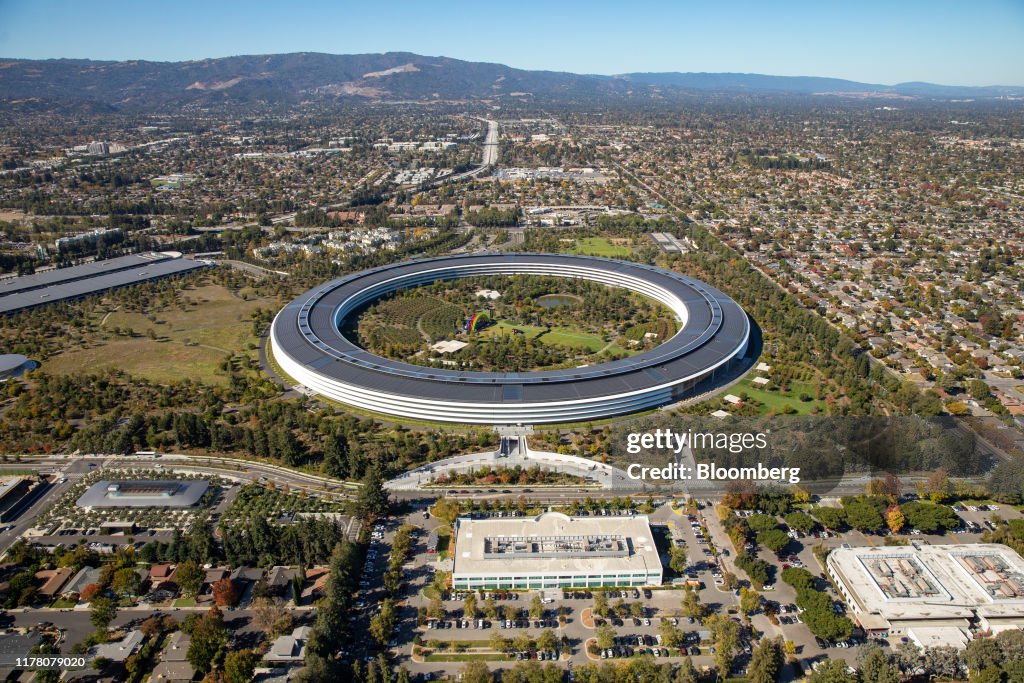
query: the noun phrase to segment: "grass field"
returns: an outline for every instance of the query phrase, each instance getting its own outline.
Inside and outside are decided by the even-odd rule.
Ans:
[[[98,346],[65,352],[47,360],[45,366],[48,371],[60,374],[108,368],[117,368],[157,382],[179,380],[186,376],[207,383],[226,383],[227,378],[219,369],[220,363],[231,353],[250,352],[247,345],[257,343],[249,317],[252,311],[261,306],[275,306],[276,302],[258,299],[242,300],[221,285],[209,285],[183,292],[182,296],[197,303],[186,310],[174,309],[156,313],[156,323],[141,314],[113,311],[102,321],[102,329],[110,333],[109,337]],[[134,330],[135,337],[115,335],[117,328]],[[150,339],[146,334],[151,328],[157,339]]]
[[[540,336],[539,340],[545,343],[556,344],[569,347],[583,349],[589,352],[594,352],[598,351],[606,346],[606,342],[598,335],[578,332],[570,328],[562,327],[558,327]]]
[[[631,248],[621,245],[613,243],[608,238],[601,238],[593,237],[577,240],[575,245],[568,252],[575,254],[608,257],[612,258],[628,256],[634,252]]]
[[[535,337],[544,331],[544,327],[524,325],[515,325],[503,320],[499,320],[479,333],[481,336],[486,337],[511,334],[514,329],[529,337]]]
[[[778,414],[782,414],[783,410],[788,406],[796,410],[796,414],[809,415],[815,407],[824,410],[825,406],[823,401],[815,400],[805,402],[798,399],[800,393],[806,393],[811,396],[815,396],[815,387],[808,383],[794,382],[789,383],[789,392],[785,394],[775,391],[768,391],[758,388],[750,382],[751,377],[746,377],[727,393],[737,394],[744,392],[752,399],[759,401],[763,404],[763,412],[767,413],[773,410]]]
[[[441,654],[433,654],[425,656],[425,660],[429,662],[453,662],[476,661],[510,661],[511,657],[509,655],[497,653],[477,654],[469,653],[462,654],[454,653],[443,653]]]
[[[567,327],[556,327],[545,333],[546,328],[526,325],[514,325],[504,321],[499,321],[481,332],[481,336],[494,336],[506,334],[510,334],[512,330],[517,330],[527,336],[546,344],[556,344],[591,352],[595,352],[605,347],[607,343],[599,336],[594,334],[582,333]]]

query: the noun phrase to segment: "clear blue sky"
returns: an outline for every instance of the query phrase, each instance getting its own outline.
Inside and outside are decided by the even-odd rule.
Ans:
[[[435,0],[322,0],[313,2],[210,0],[167,0],[158,3],[141,0],[0,0],[0,57],[183,60],[234,55],[308,51],[342,53],[404,51],[505,64],[520,68],[611,74],[638,71],[731,71],[789,75],[831,76],[884,84],[918,80],[957,85],[1024,84],[1024,0],[750,0],[517,0],[502,3]]]

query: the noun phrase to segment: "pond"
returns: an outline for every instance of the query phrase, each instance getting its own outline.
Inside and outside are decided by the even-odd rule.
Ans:
[[[536,301],[539,306],[545,308],[551,308],[576,304],[580,302],[580,298],[572,295],[562,294],[550,294],[539,297]]]

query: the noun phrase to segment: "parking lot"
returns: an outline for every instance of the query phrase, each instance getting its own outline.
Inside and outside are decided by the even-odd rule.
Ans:
[[[824,575],[813,547],[866,546],[913,542],[938,544],[978,542],[992,513],[1015,519],[1021,516],[1016,510],[965,506],[957,511],[965,523],[956,533],[939,534],[907,533],[887,541],[888,533],[872,534],[850,529],[839,534],[818,529],[806,535],[788,528],[781,516],[776,519],[792,540],[779,554],[757,547],[752,554],[773,566],[776,580],[761,591],[765,606],[745,620],[739,610],[738,591],[726,588],[725,572],[733,573],[746,585],[745,574],[734,566],[735,551],[714,508],[676,509],[664,503],[649,516],[655,535],[665,534],[662,562],[669,567],[668,548],[673,545],[686,550],[687,568],[671,587],[603,590],[611,611],[606,623],[614,633],[613,646],[587,650],[593,644],[603,619],[593,617],[594,591],[475,591],[476,613],[468,616],[463,609],[468,592],[445,592],[439,596],[444,614],[427,616],[433,596],[429,589],[437,571],[451,571],[452,561],[441,554],[427,553],[426,538],[439,523],[420,508],[375,530],[360,585],[356,631],[364,633],[378,603],[386,596],[380,583],[394,532],[405,522],[416,527],[398,606],[399,622],[389,649],[394,660],[422,679],[452,672],[464,651],[493,652],[488,646],[499,635],[510,644],[508,658],[487,662],[493,668],[503,668],[520,659],[559,660],[569,668],[584,663],[646,654],[668,662],[677,662],[689,654],[698,668],[712,667],[714,654],[709,632],[698,622],[685,617],[681,607],[687,584],[711,611],[729,617],[740,625],[742,635],[733,675],[742,675],[751,641],[762,634],[792,642],[797,658],[805,667],[829,658],[856,662],[863,635],[835,644],[816,639],[802,620],[794,589],[778,579],[786,567],[801,567],[820,577]],[[683,633],[682,646],[667,647],[662,638],[663,619]],[[366,658],[374,654],[367,639],[353,646],[353,655]],[[827,581],[822,586],[833,599],[837,612],[844,606]],[[414,641],[422,645],[429,656],[415,655]],[[822,500],[819,504],[838,507],[839,500]]]

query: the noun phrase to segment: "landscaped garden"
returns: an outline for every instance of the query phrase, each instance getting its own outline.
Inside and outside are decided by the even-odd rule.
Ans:
[[[671,311],[655,301],[631,291],[582,280],[532,275],[470,277],[435,283],[397,292],[348,317],[342,331],[369,351],[382,356],[431,367],[477,371],[516,372],[573,367],[619,359],[653,348],[675,334],[679,325]],[[442,348],[433,346],[439,342],[459,342]]]

